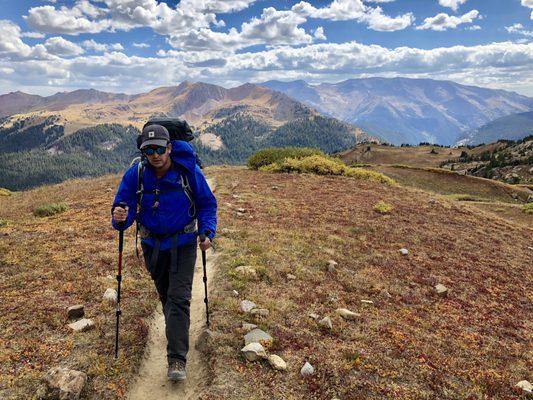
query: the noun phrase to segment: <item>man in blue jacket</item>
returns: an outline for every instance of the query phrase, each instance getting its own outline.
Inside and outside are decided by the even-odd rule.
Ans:
[[[112,212],[112,224],[115,229],[119,229],[118,223],[122,223],[121,229],[127,229],[136,219],[139,224],[142,248],[146,266],[154,282],[163,306],[166,326],[168,370],[168,378],[172,380],[185,380],[186,358],[189,346],[190,304],[192,286],[197,250],[197,236],[203,233],[206,237],[205,241],[198,244],[203,251],[208,249],[215,234],[217,218],[217,202],[196,162],[196,157],[193,149],[187,142],[175,140],[171,142],[166,128],[160,125],[150,125],[142,130],[140,148],[146,160],[144,169],[135,164],[128,169],[123,177],[114,200]],[[142,182],[142,193],[138,193],[139,175]],[[123,208],[117,205],[122,202],[128,206]]]

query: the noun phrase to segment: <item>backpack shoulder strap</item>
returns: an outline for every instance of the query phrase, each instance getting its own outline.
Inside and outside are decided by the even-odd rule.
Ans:
[[[141,204],[144,188],[143,179],[145,164],[142,157],[137,165],[137,190],[136,192],[137,204],[136,214],[137,216],[141,209]],[[139,222],[136,216],[135,240],[135,249],[137,258],[139,258],[138,243]]]
[[[191,186],[189,180],[187,171],[178,163],[172,161],[172,165],[175,171],[179,174],[181,181],[181,185],[188,199],[189,199],[190,205],[188,212],[189,216],[196,219],[196,207],[194,199],[194,194]]]

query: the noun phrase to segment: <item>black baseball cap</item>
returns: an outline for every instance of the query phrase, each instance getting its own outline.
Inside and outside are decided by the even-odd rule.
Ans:
[[[144,127],[141,134],[141,144],[140,149],[150,145],[162,146],[166,146],[170,140],[169,132],[165,127],[160,125],[155,124]]]

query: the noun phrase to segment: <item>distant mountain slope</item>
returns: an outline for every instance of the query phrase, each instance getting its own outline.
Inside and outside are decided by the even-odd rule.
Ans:
[[[119,123],[123,125],[131,124],[139,128],[153,115],[163,114],[185,118],[194,125],[216,122],[219,109],[228,110],[238,106],[246,108],[247,113],[273,126],[278,126],[293,119],[317,114],[317,112],[282,93],[264,87],[248,84],[229,89],[214,85],[200,82],[192,83],[186,81],[177,86],[157,88],[147,93],[130,95],[107,93],[94,90],[80,90],[60,93],[47,97],[33,96],[18,92],[0,96],[0,117],[6,117],[18,114],[17,118],[24,119],[28,117],[38,115],[44,118],[54,115],[60,119],[67,135],[79,129],[105,123]]]
[[[462,85],[453,82],[424,79],[390,78],[366,78],[349,80],[333,84],[325,83],[318,85],[311,85],[302,80],[289,82],[271,81],[265,82],[261,85],[280,91],[326,114],[361,127],[370,133],[394,144],[428,142],[446,145],[455,143],[463,131],[474,129],[497,118],[511,114],[533,110],[533,99],[510,92]]]
[[[0,186],[15,190],[60,181],[68,178],[123,170],[136,153],[135,136],[144,123],[153,115],[179,116],[185,118],[194,125],[199,133],[193,144],[205,165],[221,163],[242,164],[258,149],[266,147],[301,146],[312,146],[327,152],[344,150],[362,141],[375,140],[360,129],[347,123],[325,116],[282,93],[263,87],[247,84],[231,89],[209,84],[184,82],[178,86],[157,88],[147,93],[130,96],[93,91],[78,91],[50,96],[36,104],[28,101],[24,104],[33,110],[0,119],[0,165],[4,170],[0,175]]]
[[[40,105],[44,103],[44,98],[40,96],[36,95],[27,94],[19,91],[1,95],[0,96],[0,118],[19,113],[27,111],[35,107]]]
[[[14,190],[26,189],[45,184],[58,183],[75,177],[98,176],[108,173],[123,171],[135,155],[134,139],[138,131],[131,126],[125,127],[116,124],[110,125],[100,125],[80,130],[68,136],[63,136],[62,131],[56,127],[50,128],[54,135],[41,135],[46,139],[36,144],[31,139],[43,133],[41,124],[36,124],[27,130],[32,132],[32,136],[25,136],[26,141],[20,139],[17,146],[13,147],[8,146],[9,140],[0,140],[0,186]],[[0,139],[5,138],[5,134],[0,129]],[[25,149],[28,141],[32,141],[30,147]]]
[[[501,139],[512,140],[519,140],[530,135],[533,135],[533,112],[525,112],[511,115],[499,118],[480,127],[464,134],[461,139],[457,141],[456,145],[475,145],[483,143],[490,143]]]

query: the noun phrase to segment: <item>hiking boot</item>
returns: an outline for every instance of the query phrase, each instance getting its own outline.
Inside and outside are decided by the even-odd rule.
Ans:
[[[181,381],[186,379],[185,364],[186,363],[180,360],[176,360],[178,361],[173,361],[169,363],[169,365],[167,375],[168,379],[172,380],[173,381]]]

